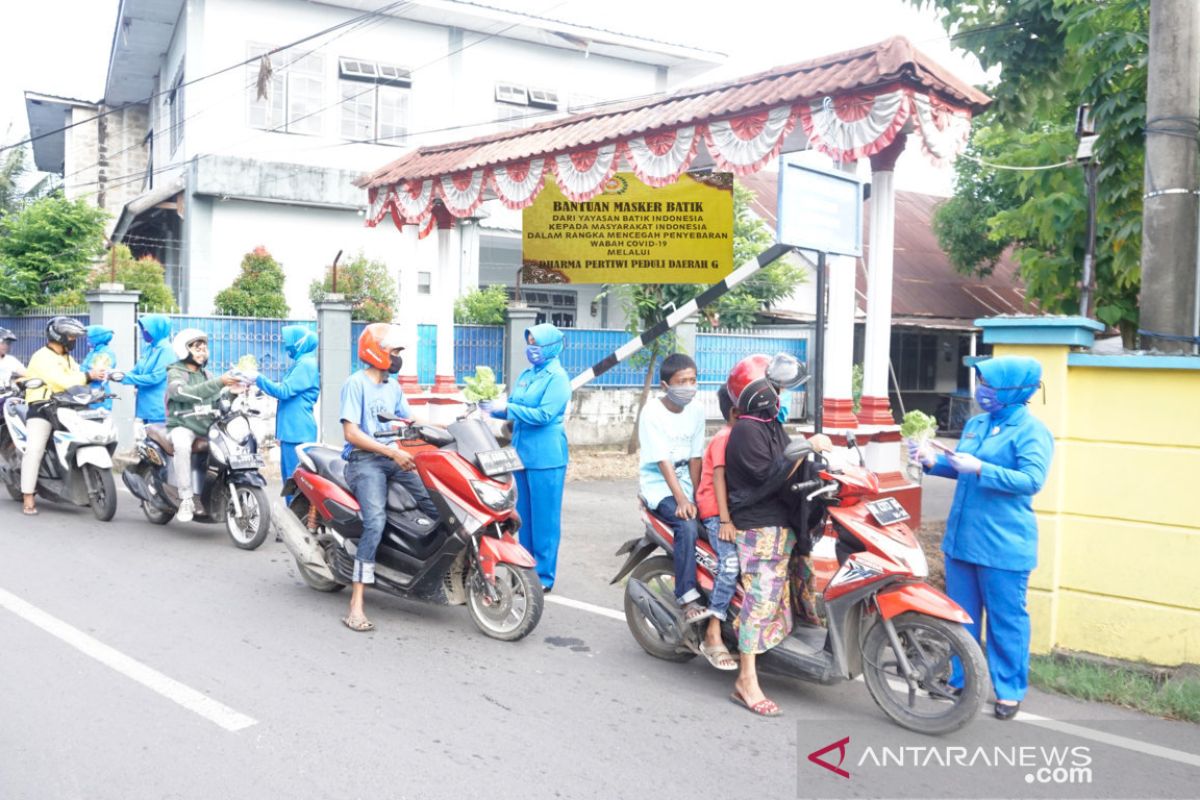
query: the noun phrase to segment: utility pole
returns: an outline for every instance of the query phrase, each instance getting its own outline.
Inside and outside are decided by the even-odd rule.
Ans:
[[[1200,3],[1195,0],[1151,0],[1148,72],[1140,324],[1143,346],[1169,352],[1190,352],[1192,345],[1188,338],[1197,336],[1197,269],[1198,263],[1197,228],[1200,217],[1198,202],[1197,150],[1200,125]]]

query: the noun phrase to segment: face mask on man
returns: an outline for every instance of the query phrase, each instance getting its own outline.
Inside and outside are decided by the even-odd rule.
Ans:
[[[678,385],[680,386],[666,385],[666,396],[672,403],[679,407],[686,407],[694,398],[697,392],[697,387],[693,385]]]
[[[389,356],[390,360],[388,371],[389,373],[394,375],[399,373],[402,367],[403,361],[402,356]]]

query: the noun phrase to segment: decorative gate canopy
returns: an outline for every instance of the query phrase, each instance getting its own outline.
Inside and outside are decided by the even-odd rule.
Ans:
[[[687,169],[709,167],[742,175],[760,171],[784,149],[803,149],[803,141],[843,163],[868,157],[886,148],[903,129],[915,133],[927,155],[939,163],[953,159],[965,147],[972,117],[991,103],[989,98],[928,59],[900,36],[879,44],[714,85],[683,90],[660,98],[611,105],[588,113],[571,115],[522,129],[452,143],[418,148],[356,182],[370,193],[366,224],[373,227],[389,215],[395,224],[431,225],[436,204],[457,218],[471,216],[486,199],[496,198],[512,210],[530,206],[551,173],[566,196],[578,203],[593,198],[624,162],[646,184],[659,187],[673,182]]]

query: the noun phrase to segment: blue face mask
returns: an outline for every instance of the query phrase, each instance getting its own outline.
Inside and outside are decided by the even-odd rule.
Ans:
[[[782,424],[787,422],[789,415],[789,408],[781,403],[779,410],[779,412],[776,417],[777,421]]]
[[[143,339],[146,343],[152,343],[152,338],[149,332],[143,327],[139,326],[141,330],[141,334]]]
[[[545,361],[541,347],[536,345],[529,345],[526,349],[526,356],[530,364],[537,367]]]
[[[297,356],[297,351],[296,347],[292,346],[286,346],[285,350],[288,356],[294,360]]]
[[[1002,409],[1004,405],[999,399],[997,391],[995,388],[981,384],[976,386],[975,399],[982,410],[987,413],[993,413]]]

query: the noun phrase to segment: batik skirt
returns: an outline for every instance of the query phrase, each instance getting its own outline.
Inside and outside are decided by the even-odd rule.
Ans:
[[[742,571],[740,580],[745,595],[736,624],[740,653],[763,653],[779,644],[791,633],[793,623],[789,579],[789,557],[795,544],[795,537],[789,527],[764,527],[738,531],[737,546]]]

